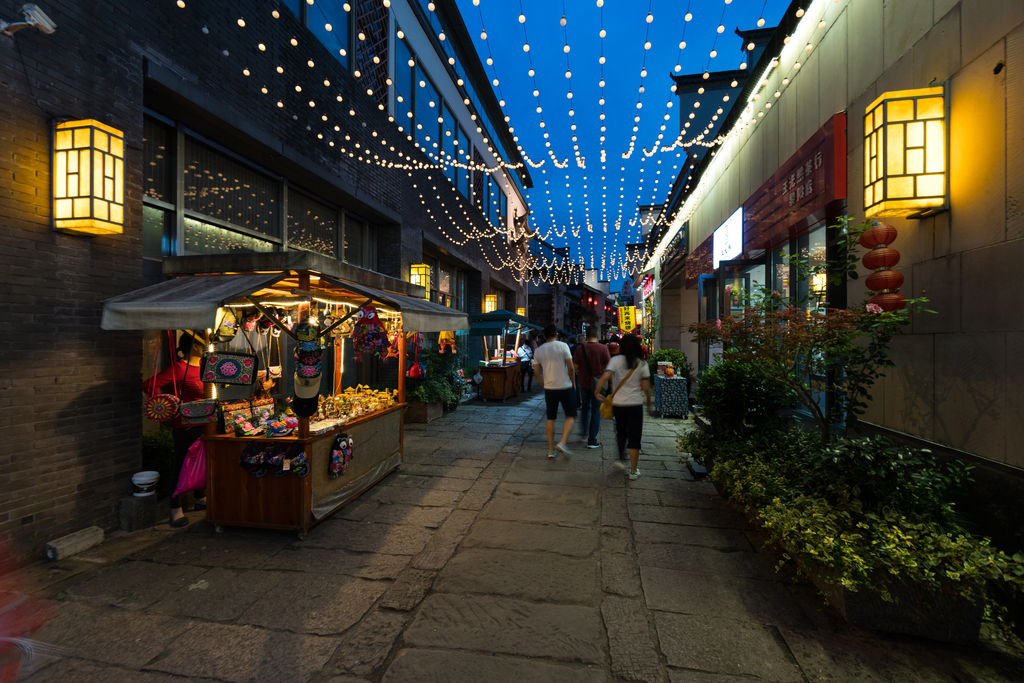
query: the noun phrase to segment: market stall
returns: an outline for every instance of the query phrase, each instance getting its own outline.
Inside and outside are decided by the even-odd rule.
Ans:
[[[487,313],[469,315],[469,335],[483,337],[485,361],[481,361],[480,373],[482,377],[480,385],[480,398],[486,399],[503,400],[519,395],[522,387],[522,376],[520,362],[516,352],[523,334],[529,329],[539,327],[532,324],[525,318],[503,309]],[[494,337],[497,341],[489,348],[487,342],[489,337]],[[510,349],[508,342],[510,335],[514,335],[514,341]]]
[[[200,372],[208,391],[202,405],[184,404],[180,413],[192,412],[206,424],[207,518],[219,531],[226,525],[305,531],[393,471],[402,462],[406,372],[405,339],[407,332],[436,332],[469,329],[465,314],[409,295],[420,287],[376,275],[374,287],[347,279],[357,270],[312,254],[246,254],[244,259],[214,256],[173,258],[177,278],[107,300],[104,305],[102,328],[110,330],[188,330],[210,341]],[[397,390],[373,390],[344,376],[346,347],[359,362],[397,364]],[[269,395],[258,389],[267,378],[276,378],[277,392]]]

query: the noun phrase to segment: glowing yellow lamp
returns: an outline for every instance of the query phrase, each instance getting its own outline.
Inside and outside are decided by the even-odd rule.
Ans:
[[[423,286],[426,291],[425,299],[429,300],[431,290],[430,273],[431,269],[429,265],[425,264],[412,264],[410,267],[410,280],[412,284]]]
[[[121,131],[94,120],[56,122],[53,133],[53,221],[56,229],[73,233],[96,235],[122,234],[124,223],[124,135]]]
[[[943,85],[928,88],[884,93],[866,109],[864,123],[864,204],[866,217],[907,216],[920,218],[936,213],[948,207],[947,119],[948,111]]]
[[[521,317],[525,317],[526,315],[526,308],[524,307],[518,307],[516,310],[517,315]]]
[[[497,295],[485,295],[484,300],[484,313],[494,312],[497,308]]]

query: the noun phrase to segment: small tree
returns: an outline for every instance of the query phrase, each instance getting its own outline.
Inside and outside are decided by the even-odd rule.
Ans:
[[[894,366],[888,355],[890,341],[908,321],[911,311],[923,310],[926,299],[908,299],[906,309],[886,312],[875,304],[863,302],[849,309],[828,308],[824,288],[812,289],[802,300],[787,300],[777,292],[766,288],[749,296],[742,316],[694,324],[689,327],[695,341],[721,345],[723,358],[750,365],[768,381],[777,382],[791,389],[816,421],[823,445],[831,439],[830,417],[821,406],[819,398],[830,391],[841,396],[840,409],[845,410],[848,429],[864,411],[874,382],[884,375],[884,368]],[[836,259],[811,267],[805,259],[791,258],[798,281],[820,281],[824,275],[838,286],[845,277],[856,278],[857,248],[860,236],[871,224],[867,221],[853,226],[843,218],[836,228],[842,229]]]
[[[642,342],[649,351],[654,352],[654,342],[656,335],[660,328],[660,316],[657,310],[656,298],[658,294],[652,293],[643,303],[643,310],[644,316],[643,323]]]

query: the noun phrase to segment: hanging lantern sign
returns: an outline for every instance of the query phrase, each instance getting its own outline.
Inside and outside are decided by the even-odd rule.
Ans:
[[[624,306],[618,308],[619,314],[619,326],[622,331],[629,333],[636,329],[635,306]]]

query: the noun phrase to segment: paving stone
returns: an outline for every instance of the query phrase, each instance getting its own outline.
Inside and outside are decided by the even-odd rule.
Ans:
[[[412,566],[420,569],[437,570],[442,569],[466,534],[476,517],[477,512],[470,510],[455,510],[419,554],[412,560]]]
[[[352,629],[346,633],[334,655],[328,668],[336,675],[350,674],[354,676],[368,676],[378,669],[387,657],[404,627],[406,616],[395,612],[372,610]],[[329,679],[340,683],[344,678]]]
[[[520,683],[608,683],[608,675],[605,669],[553,664],[515,658],[457,652],[412,649],[399,652],[382,679],[384,683],[451,683],[455,682]]]
[[[409,567],[403,571],[398,578],[383,595],[380,603],[381,607],[390,610],[407,612],[413,609],[421,602],[437,576],[436,572]]]
[[[346,520],[329,520],[313,528],[301,547],[341,548],[359,552],[371,552],[398,555],[414,555],[422,549],[434,533],[431,529],[416,526],[379,524]]]
[[[602,590],[607,593],[630,597],[638,597],[641,593],[641,583],[639,571],[635,560],[631,554],[623,554],[606,552],[601,554],[601,578]]]
[[[686,615],[656,612],[654,616],[662,651],[665,655],[669,666],[733,675],[752,676],[777,683],[801,683],[804,679],[799,669],[787,654],[769,626],[697,615]]]
[[[742,531],[727,529],[710,529],[698,527],[642,522],[633,522],[633,529],[637,543],[667,543],[691,545],[723,550],[746,551],[753,551],[752,546]]]
[[[627,512],[626,500],[624,491],[605,491],[602,497],[601,518],[601,524],[604,526],[629,527],[630,521]]]
[[[372,490],[365,495],[376,501],[389,504],[400,503],[413,505],[449,507],[456,504],[461,496],[461,492],[444,490],[436,486],[428,488],[423,488],[424,482],[417,482],[417,487],[405,486],[389,486]]]
[[[563,504],[531,500],[527,501],[502,499],[491,501],[480,514],[481,518],[526,522],[547,522],[557,524],[591,526],[597,524],[599,510],[595,507]]]
[[[477,520],[463,542],[463,547],[487,547],[511,550],[532,551],[542,551],[577,557],[589,556],[597,549],[599,536],[596,529],[585,529],[536,524],[525,524],[494,520]]]
[[[778,581],[782,578],[775,571],[773,562],[763,554],[746,552],[725,551],[686,545],[637,543],[636,550],[641,567],[656,567],[688,572],[762,579],[770,581]]]
[[[607,553],[632,553],[632,537],[628,528],[612,527],[603,527],[601,531],[601,551]]]
[[[630,500],[630,503],[645,504],[660,504],[664,506],[732,510],[732,506],[713,489],[709,492],[705,491],[683,489],[674,491],[652,491],[657,497],[652,503],[646,500]]]
[[[604,481],[604,475],[600,473],[556,471],[549,471],[513,468],[510,472],[506,474],[505,481],[517,483],[528,483],[579,487],[595,489],[599,488]]]
[[[394,579],[409,564],[410,558],[406,555],[391,555],[380,553],[351,553],[335,548],[286,548],[267,561],[263,569],[285,570],[327,574],[331,573],[348,575],[370,579]]]
[[[495,479],[500,480],[504,475],[513,460],[502,458],[500,459],[495,459],[486,469],[481,472],[480,479]]]
[[[33,639],[73,650],[76,657],[132,668],[139,668],[161,653],[169,643],[195,624],[188,620],[106,607],[96,608],[74,602],[62,603],[48,622],[33,635]]]
[[[452,508],[444,507],[424,507],[401,504],[381,505],[362,521],[387,524],[400,524],[433,528],[439,527],[451,512]]]
[[[165,672],[182,676],[205,676],[233,683],[267,683],[281,681],[304,683],[321,670],[340,643],[339,639],[305,635],[241,626],[204,623],[198,625],[176,640],[167,650],[165,655],[147,665],[147,669]]]
[[[436,465],[428,465],[413,463],[402,463],[402,470],[403,474],[417,475],[438,476],[451,478],[476,479],[481,471],[477,468]]]
[[[282,582],[273,592],[264,595],[245,611],[238,621],[242,623],[295,632],[323,635],[340,634],[358,621],[389,586],[389,582],[367,580],[348,576],[317,574],[303,574]]]
[[[626,499],[628,504],[633,505],[658,505],[660,502],[657,491],[646,489],[631,488],[626,490]]]
[[[656,649],[650,638],[646,614],[639,601],[613,596],[607,596],[602,603],[601,612],[608,634],[612,674],[618,679],[648,683],[655,683],[666,680],[666,673],[660,662]]]
[[[669,669],[669,683],[755,683],[758,679],[751,678],[743,676],[736,676],[687,670],[673,669]]]
[[[423,481],[420,488],[431,491],[446,492],[455,492],[459,493],[464,492],[471,488],[475,482],[471,479],[465,479],[433,477],[420,477]],[[444,505],[444,507],[450,507],[450,505]]]
[[[810,683],[842,683],[860,681],[935,683],[950,681],[984,681],[988,683],[1009,683],[1024,680],[1024,663],[1019,659],[999,655],[989,648],[966,648],[928,646],[926,641],[855,637],[781,627],[781,635]]]
[[[550,459],[546,457],[521,458],[515,464],[513,471],[520,470],[554,471],[571,472],[599,473],[604,470],[601,461],[582,459],[587,456],[592,456],[591,452],[584,451],[579,457],[561,458]],[[580,450],[579,445],[575,450]]]
[[[379,502],[361,496],[354,501],[347,504],[340,510],[336,513],[339,518],[361,521],[373,513],[380,506]]]
[[[524,500],[531,499],[568,504],[595,506],[599,504],[599,491],[595,489],[546,484],[536,484],[502,481],[495,492],[495,499],[519,499]]]
[[[742,514],[731,510],[655,506],[649,505],[629,505],[629,518],[634,521],[674,524],[714,528],[749,529],[750,525]]]
[[[101,570],[88,580],[64,590],[61,599],[72,599],[98,606],[111,606],[135,610],[145,609],[184,585],[188,585],[207,570],[203,568],[184,565],[169,565],[150,562],[130,562]]]
[[[18,679],[24,683],[197,683],[214,683],[212,678],[191,678],[185,679],[161,673],[144,672],[75,659],[68,659],[55,662],[43,669],[37,669],[29,675],[23,669],[22,677]]]
[[[266,536],[238,536],[230,534],[207,534],[189,532],[177,534],[171,541],[155,545],[133,556],[134,560],[149,560],[166,564],[187,564],[205,566],[214,566],[244,569],[258,568],[271,555],[291,540],[273,539]]]
[[[754,579],[682,572],[663,568],[641,567],[640,571],[647,603],[650,608],[668,612],[714,616],[741,621],[801,627],[812,625],[797,603],[786,591],[782,584]]]
[[[588,607],[529,603],[505,598],[465,596],[436,593],[427,597],[411,626],[406,630],[403,639],[406,644],[422,647],[465,649],[587,663],[602,663],[605,657],[599,645],[604,635],[597,609]]]
[[[597,567],[591,559],[578,560],[545,553],[526,553],[485,549],[466,549],[454,556],[447,564],[434,585],[434,591],[463,594],[469,593],[502,595],[526,600],[559,603],[596,604],[598,596]]]
[[[498,481],[493,479],[478,480],[465,494],[459,503],[459,508],[469,510],[480,510],[490,500]]]
[[[288,575],[284,573],[254,570],[238,571],[225,568],[214,568],[198,577],[194,582],[180,588],[152,606],[150,610],[158,613],[199,618],[211,621],[234,621],[261,596],[274,590]]]

